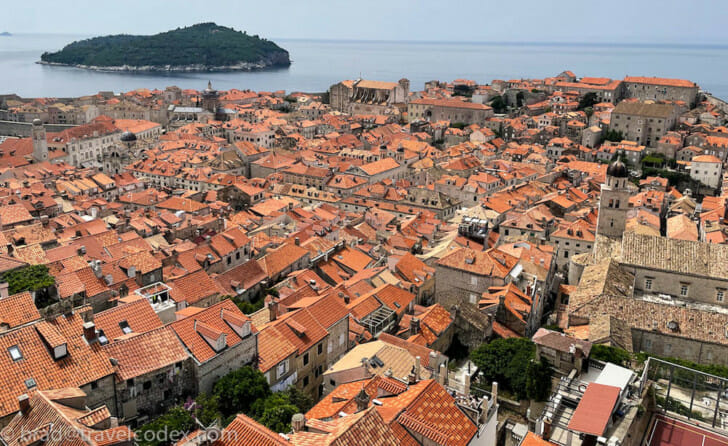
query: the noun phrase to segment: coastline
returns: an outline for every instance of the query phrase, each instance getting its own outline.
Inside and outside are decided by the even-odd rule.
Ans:
[[[99,66],[76,64],[69,64],[54,62],[49,62],[40,60],[35,63],[40,65],[70,67],[99,72],[134,73],[186,73],[209,72],[241,72],[260,71],[278,68],[288,68],[291,64],[290,59],[287,64],[277,63],[267,60],[255,62],[243,62],[234,65],[220,66],[208,66],[201,64],[196,64],[180,66],[166,65],[132,66],[128,65],[118,66]]]

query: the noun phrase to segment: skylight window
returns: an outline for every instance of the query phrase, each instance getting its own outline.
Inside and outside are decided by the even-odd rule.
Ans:
[[[32,378],[29,378],[25,380],[25,384],[27,389],[31,389],[35,387],[37,387],[37,385],[36,381]]]
[[[128,334],[132,332],[132,330],[127,321],[125,320],[118,323],[121,329],[124,334]]]
[[[18,346],[13,346],[8,349],[8,350],[12,359],[15,361],[17,361],[23,358],[22,354],[20,351]]]
[[[99,330],[98,336],[99,342],[101,345],[105,345],[109,343],[108,339],[104,333],[103,330]]]

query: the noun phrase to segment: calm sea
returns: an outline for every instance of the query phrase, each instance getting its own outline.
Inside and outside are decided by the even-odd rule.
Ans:
[[[728,45],[701,46],[695,45],[647,45],[496,43],[396,42],[272,39],[290,52],[293,63],[289,69],[248,73],[205,73],[162,75],[93,72],[72,68],[43,66],[35,63],[43,51],[52,51],[84,36],[23,34],[0,38],[0,93],[16,93],[25,97],[58,97],[79,96],[104,91],[123,92],[138,88],[163,88],[174,84],[182,88],[203,89],[209,79],[218,90],[234,88],[270,91],[276,90],[317,92],[324,91],[335,82],[360,76],[371,79],[395,81],[403,77],[410,78],[412,90],[421,90],[425,81],[467,78],[486,83],[494,79],[553,76],[566,69],[572,70],[577,76],[600,76],[620,78],[626,75],[639,75],[684,78],[695,81],[704,89],[721,98],[728,98]]]

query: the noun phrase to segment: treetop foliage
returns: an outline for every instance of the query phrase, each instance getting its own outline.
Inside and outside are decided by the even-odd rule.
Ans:
[[[278,66],[288,66],[290,62],[288,52],[271,41],[213,23],[202,23],[195,25],[149,36],[123,34],[98,37],[74,42],[66,46],[58,52],[42,54],[41,60],[45,62],[73,65],[80,65],[104,67],[131,66],[139,67],[150,66],[173,66],[204,65],[210,67],[229,66],[244,62],[253,63],[271,59]]]

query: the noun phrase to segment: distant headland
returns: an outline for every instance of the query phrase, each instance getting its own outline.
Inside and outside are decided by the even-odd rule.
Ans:
[[[74,42],[55,53],[44,52],[39,63],[48,65],[71,66],[86,69],[102,71],[151,72],[251,71],[282,67],[287,67],[291,64],[288,52],[271,41],[213,23],[203,23],[150,36],[118,35],[98,37]]]
[[[9,32],[0,32],[0,37],[8,37],[13,35]]]

